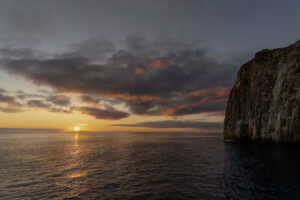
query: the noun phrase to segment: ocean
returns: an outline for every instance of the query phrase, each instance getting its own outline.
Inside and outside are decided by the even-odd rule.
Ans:
[[[0,199],[6,200],[31,199],[134,199],[225,199],[300,199],[300,148],[296,145],[250,144],[235,144],[225,143],[221,133],[79,133],[37,133],[11,134],[0,133]]]

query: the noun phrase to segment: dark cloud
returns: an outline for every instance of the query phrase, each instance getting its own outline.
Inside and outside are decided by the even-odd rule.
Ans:
[[[33,107],[44,108],[51,108],[51,105],[43,102],[44,101],[38,100],[31,100],[27,102],[27,106]]]
[[[30,98],[44,98],[44,95],[38,94],[27,93],[21,90],[19,90],[16,92],[16,96],[17,98],[22,100]]]
[[[95,104],[99,103],[100,99],[92,97],[93,96],[87,95],[81,95],[80,99],[81,101],[81,102],[89,104]]]
[[[1,93],[1,90],[0,93],[0,103],[6,103],[10,105],[19,106],[19,104],[15,99],[14,97],[6,95]],[[5,90],[2,91],[5,92]]]
[[[30,107],[37,108],[42,108],[46,110],[51,112],[64,113],[72,113],[72,112],[69,107],[64,108],[60,108],[54,107],[50,104],[46,103],[42,100],[29,100],[26,105]]]
[[[53,107],[48,110],[48,111],[52,112],[63,113],[67,114],[72,113],[72,111],[67,109],[57,108]]]
[[[140,37],[132,37],[127,40],[124,48],[117,50],[99,64],[97,55],[84,53],[90,49],[96,49],[95,45],[101,46],[104,42],[97,44],[85,41],[83,44],[76,44],[76,54],[71,52],[59,55],[46,59],[35,59],[31,58],[15,59],[10,58],[2,59],[2,68],[13,74],[17,74],[23,76],[37,84],[49,86],[57,90],[57,92],[86,94],[95,96],[115,99],[125,103],[133,114],[156,115],[165,114],[173,116],[206,112],[213,112],[224,110],[224,102],[227,100],[228,92],[221,96],[223,89],[232,85],[234,79],[234,75],[238,68],[236,61],[240,57],[225,60],[218,57],[208,50],[185,45],[170,41],[166,43],[154,41],[152,42]],[[57,105],[64,106],[70,105],[70,101],[66,98],[65,99],[59,98],[53,96],[46,99]],[[213,92],[202,92],[200,91],[208,88],[212,88]],[[215,103],[202,103],[208,98]],[[86,96],[81,99],[87,101],[94,101]],[[111,51],[106,48],[103,47],[103,51]],[[185,108],[186,104],[192,104]]]
[[[84,114],[87,114],[92,116],[96,118],[97,119],[115,120],[116,120],[129,117],[129,114],[125,112],[116,110],[112,108],[100,109],[101,108],[89,107],[82,107],[74,109]]]
[[[64,95],[56,95],[45,97],[47,96],[37,94],[33,94],[27,93],[21,90],[17,91],[15,96],[10,96],[2,94],[1,92],[6,92],[5,90],[1,90],[0,93],[0,103],[5,103],[9,105],[6,107],[0,107],[0,112],[12,113],[23,112],[22,108],[26,106],[28,107],[26,108],[40,108],[51,112],[68,113],[72,113],[71,108],[67,108],[70,103],[70,99]],[[58,108],[48,103],[46,103],[46,101],[50,101],[51,102],[55,105],[64,106],[64,108]],[[17,99],[22,100],[21,103],[18,102],[14,99]],[[27,100],[27,102],[23,101]]]
[[[91,58],[96,58],[100,59],[104,58],[114,51],[116,50],[116,49],[115,45],[111,42],[107,40],[99,38],[92,38],[79,43],[77,43],[69,45],[69,47],[70,53],[66,54],[65,57],[66,55],[73,56],[81,56]]]
[[[51,102],[56,105],[61,106],[66,106],[70,105],[71,101],[70,103],[70,98],[65,95],[54,95],[50,96],[46,98],[47,100],[47,101]]]
[[[3,47],[1,48],[0,49],[0,56],[4,57],[5,58],[10,58],[14,59],[23,58],[30,58],[41,57],[42,55],[42,53],[40,52],[27,47],[19,48]]]
[[[19,108],[11,107],[0,107],[0,111],[2,112],[11,113],[16,113],[21,112],[23,111]]]
[[[19,102],[17,102],[15,97],[4,94],[2,93],[7,93],[7,91],[3,89],[0,89],[0,103],[3,103],[8,105],[5,107],[0,107],[0,110],[1,112],[12,113],[22,112],[21,105]]]
[[[174,120],[167,120],[165,121],[156,121],[144,122],[133,124],[114,124],[113,126],[133,127],[137,127],[154,128],[166,129],[169,128],[188,128],[192,129],[211,130],[222,130],[223,128],[223,122],[203,122],[188,120],[184,121]]]
[[[15,101],[14,98],[0,93],[0,102],[9,103],[13,103]]]

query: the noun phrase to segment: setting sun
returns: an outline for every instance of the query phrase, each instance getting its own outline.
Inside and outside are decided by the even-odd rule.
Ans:
[[[80,127],[74,127],[74,131],[77,132],[79,132],[80,131]]]

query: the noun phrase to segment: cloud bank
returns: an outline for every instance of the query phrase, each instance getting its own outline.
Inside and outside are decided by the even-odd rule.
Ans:
[[[57,55],[49,55],[38,53],[31,49],[1,49],[1,68],[11,74],[21,76],[37,84],[53,88],[57,93],[46,96],[42,100],[32,100],[27,102],[27,106],[51,109],[51,105],[72,109],[92,116],[98,119],[123,119],[133,114],[144,115],[161,115],[174,117],[192,114],[205,113],[216,113],[224,111],[228,95],[237,70],[240,57],[233,57],[226,59],[219,57],[210,50],[197,47],[190,44],[183,44],[172,41],[150,41],[140,37],[129,37],[122,47],[117,47],[111,42],[104,40],[88,40],[81,43],[70,45],[68,52]],[[72,107],[71,99],[64,94],[79,94],[81,102],[90,106]],[[113,106],[123,103],[130,112],[117,110]],[[0,101],[13,102],[13,100],[0,95]],[[104,108],[98,105],[105,101],[110,103]],[[23,93],[18,96],[25,98]]]

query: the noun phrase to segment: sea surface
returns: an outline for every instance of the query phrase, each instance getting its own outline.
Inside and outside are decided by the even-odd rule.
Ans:
[[[300,151],[299,146],[260,144],[229,144],[224,142],[221,134],[185,133],[64,133],[5,134],[1,133],[0,138],[0,199],[10,200],[27,199],[137,199],[145,200],[150,199],[265,199],[300,199]]]

